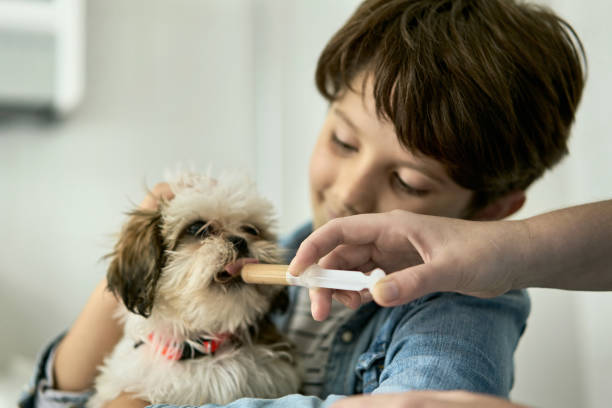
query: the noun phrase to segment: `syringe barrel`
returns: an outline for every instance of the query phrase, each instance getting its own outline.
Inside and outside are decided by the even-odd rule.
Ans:
[[[340,289],[355,291],[358,291],[368,287],[368,278],[362,273],[357,271],[335,270],[321,268],[320,266],[315,264],[307,268],[301,277],[305,285],[309,287],[316,287]]]

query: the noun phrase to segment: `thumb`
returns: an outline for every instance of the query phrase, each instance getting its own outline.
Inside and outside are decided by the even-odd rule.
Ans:
[[[448,289],[448,277],[441,275],[431,263],[419,265],[401,270],[390,274],[378,281],[371,291],[375,302],[382,306],[395,306],[407,303],[432,292],[443,291]]]

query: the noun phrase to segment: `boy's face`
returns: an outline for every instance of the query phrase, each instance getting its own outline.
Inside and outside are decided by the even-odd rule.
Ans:
[[[472,197],[472,192],[459,186],[449,177],[441,164],[433,159],[413,154],[403,149],[398,140],[392,123],[378,120],[370,82],[366,87],[366,97],[362,98],[361,86],[354,86],[355,92],[347,92],[331,105],[312,154],[310,164],[310,185],[315,229],[333,218],[362,213],[384,212],[400,209],[419,213],[459,218],[464,214]],[[360,84],[362,80],[358,77],[354,84]]]

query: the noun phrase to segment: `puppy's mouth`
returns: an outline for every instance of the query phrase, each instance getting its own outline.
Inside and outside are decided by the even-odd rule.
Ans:
[[[213,278],[214,282],[221,285],[234,287],[235,286],[240,286],[245,285],[240,276],[242,268],[245,264],[252,263],[258,263],[258,260],[254,258],[240,258],[224,266],[223,270],[216,272]]]

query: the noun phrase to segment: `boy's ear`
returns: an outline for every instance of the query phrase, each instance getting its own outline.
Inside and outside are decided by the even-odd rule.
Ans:
[[[496,199],[477,211],[469,218],[473,220],[484,221],[491,221],[503,219],[515,213],[522,207],[526,200],[525,192],[521,190],[517,191],[514,191]]]

